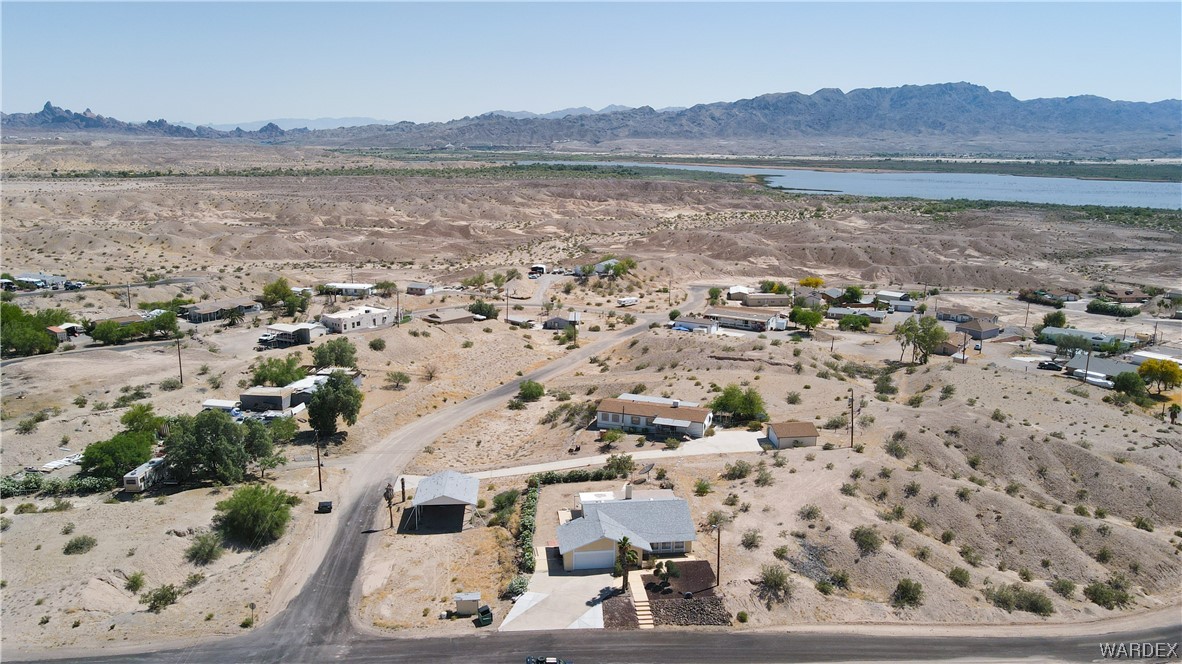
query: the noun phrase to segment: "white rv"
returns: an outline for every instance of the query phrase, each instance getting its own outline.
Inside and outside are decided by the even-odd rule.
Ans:
[[[123,479],[123,491],[131,493],[144,492],[162,478],[162,468],[163,458],[159,457],[151,459],[125,475]]]
[[[617,305],[621,307],[625,307],[634,305],[639,302],[639,297],[621,297],[617,299]]]

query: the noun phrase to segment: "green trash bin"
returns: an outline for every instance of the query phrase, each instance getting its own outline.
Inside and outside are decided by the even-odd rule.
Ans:
[[[493,615],[489,605],[483,605],[479,607],[476,619],[476,625],[482,627],[491,625],[493,621]]]

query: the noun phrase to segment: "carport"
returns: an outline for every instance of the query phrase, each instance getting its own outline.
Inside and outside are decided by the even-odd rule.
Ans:
[[[476,506],[480,482],[477,478],[450,470],[446,470],[423,479],[419,482],[412,500],[410,515],[414,521],[416,531],[420,528],[424,510],[430,509],[434,512],[458,513],[461,529],[467,506]]]

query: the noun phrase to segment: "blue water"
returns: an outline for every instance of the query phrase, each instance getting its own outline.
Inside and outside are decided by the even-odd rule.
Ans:
[[[578,162],[547,161],[534,163],[664,168],[766,176],[769,186],[813,194],[841,194],[895,198],[906,197],[935,200],[961,199],[1075,205],[1124,206],[1182,210],[1182,183],[1096,180],[985,174],[830,171],[627,162]]]

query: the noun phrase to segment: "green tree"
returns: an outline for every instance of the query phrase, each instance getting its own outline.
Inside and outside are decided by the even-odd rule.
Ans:
[[[307,372],[300,366],[302,359],[300,353],[294,352],[283,358],[272,357],[263,359],[255,366],[252,372],[252,385],[268,385],[281,387],[304,378]]]
[[[55,326],[71,320],[70,316],[66,311],[59,309],[46,309],[28,313],[15,304],[7,302],[0,305],[0,350],[6,356],[24,356],[52,352],[58,345],[57,338],[45,329],[49,326]]]
[[[243,424],[243,446],[250,461],[257,462],[274,454],[274,444],[272,431],[268,425],[256,419],[248,419]]]
[[[144,432],[154,435],[159,429],[165,418],[157,416],[151,404],[145,403],[135,403],[120,417],[120,422],[126,431],[133,432]]]
[[[411,382],[411,378],[407,373],[399,371],[391,371],[386,373],[386,383],[389,388],[395,390],[399,390]]]
[[[610,271],[609,273],[612,278],[619,278],[625,276],[636,267],[636,262],[633,258],[627,257],[623,257],[610,267]]]
[[[90,333],[93,340],[105,345],[112,345],[122,343],[130,338],[131,332],[129,326],[122,326],[118,323],[113,321],[104,321],[94,326]]]
[[[766,407],[763,398],[755,388],[751,387],[744,390],[739,386],[734,384],[729,384],[723,390],[711,403],[711,408],[714,412],[728,414],[733,420],[740,421],[763,420],[766,416]]]
[[[1074,356],[1076,351],[1085,350],[1091,351],[1092,347],[1091,341],[1081,335],[1062,335],[1053,340],[1056,347],[1056,357],[1060,355],[1070,356]]]
[[[243,478],[248,460],[243,441],[243,428],[233,420],[228,413],[218,410],[206,410],[195,416],[180,416],[170,422],[169,434],[164,443],[166,464],[175,477],[180,481],[201,480],[212,480],[227,484],[237,483]]]
[[[313,363],[317,368],[332,367],[356,367],[356,348],[352,342],[343,337],[338,337],[322,344],[313,349]]]
[[[800,309],[797,314],[794,322],[803,327],[809,333],[820,324],[823,319],[823,315],[821,312],[809,309]]]
[[[1147,359],[1138,367],[1137,372],[1146,384],[1156,385],[1159,394],[1166,390],[1170,390],[1182,385],[1182,365],[1168,359]]]
[[[294,439],[298,432],[298,425],[296,421],[293,417],[280,417],[272,420],[267,424],[270,429],[273,442],[277,444],[284,444],[289,443]]]
[[[261,301],[264,307],[271,307],[286,301],[293,294],[289,283],[285,278],[280,277],[275,280],[266,284],[263,289]]]
[[[913,353],[918,353],[918,360],[920,364],[926,364],[931,354],[942,344],[948,340],[948,333],[936,318],[926,316],[920,319],[916,338],[912,345]]]
[[[1131,371],[1121,373],[1114,377],[1114,390],[1135,398],[1144,396],[1146,393],[1146,387],[1144,381],[1138,373]]]
[[[1172,403],[1168,408],[1169,416],[1170,414],[1171,424],[1176,424],[1177,419],[1180,413],[1182,415],[1182,406],[1177,403]]]
[[[396,282],[388,280],[382,280],[374,284],[374,287],[377,292],[384,297],[388,297],[399,292],[398,286]]]
[[[919,330],[919,325],[915,318],[913,317],[907,319],[903,322],[895,325],[892,331],[894,337],[901,347],[900,362],[902,362],[907,349],[913,346],[918,336]]]
[[[350,426],[356,423],[364,397],[360,390],[354,385],[352,380],[344,371],[334,371],[329,377],[327,381],[319,386],[308,405],[309,423],[321,438],[328,438],[338,432],[337,420],[342,419]]]
[[[499,310],[494,304],[480,300],[469,305],[468,310],[475,315],[482,316],[487,319],[493,320],[498,318],[499,314]]]
[[[711,287],[708,292],[708,303],[712,305],[716,305],[720,303],[722,298],[722,289],[718,287]]]
[[[80,464],[82,473],[87,476],[110,478],[120,482],[125,474],[150,459],[156,441],[151,433],[143,431],[126,431],[117,434],[108,440],[93,443],[84,450]]]
[[[626,593],[629,586],[629,569],[640,561],[637,553],[632,547],[630,537],[624,536],[618,541],[617,554],[617,565],[622,571],[622,589]]]
[[[857,286],[847,286],[842,296],[842,300],[847,303],[859,302],[864,294],[862,289]]]
[[[869,328],[870,322],[869,317],[861,315],[851,314],[842,317],[839,321],[839,329],[843,330],[858,331],[864,331]]]
[[[916,607],[923,605],[924,593],[921,583],[905,578],[899,581],[896,588],[891,597],[891,604],[897,608]]]
[[[227,311],[225,316],[226,326],[235,326],[242,322],[245,318],[245,314],[240,308],[232,307]]]
[[[681,312],[677,309],[673,309],[668,313],[668,317],[670,321],[674,321],[681,317]]]
[[[525,402],[531,402],[536,401],[542,397],[545,393],[545,389],[543,385],[537,382],[530,380],[526,380],[521,383],[519,389],[518,399]]]
[[[1033,331],[1036,338],[1041,334],[1042,330],[1047,327],[1062,328],[1067,328],[1067,320],[1065,312],[1061,311],[1056,311],[1044,314],[1041,324],[1034,326]]]
[[[245,546],[256,547],[268,544],[282,536],[291,517],[291,505],[298,503],[299,499],[273,486],[250,485],[236,489],[230,497],[215,504],[214,523],[226,538]]]

